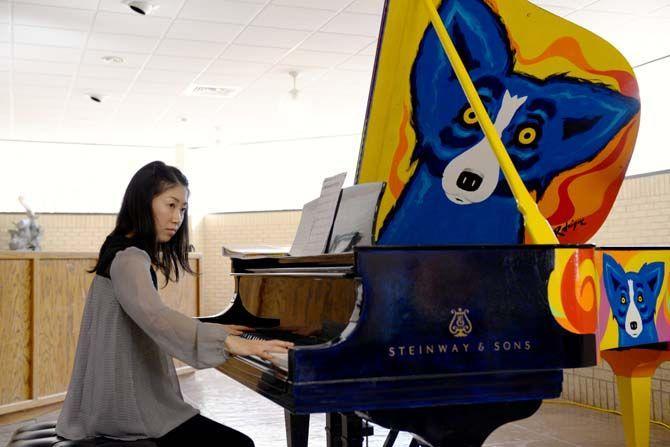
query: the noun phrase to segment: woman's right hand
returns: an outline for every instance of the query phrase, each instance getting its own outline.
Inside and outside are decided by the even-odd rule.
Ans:
[[[293,348],[294,344],[290,342],[279,340],[249,340],[233,335],[228,335],[224,341],[225,349],[232,354],[241,356],[254,355],[262,358],[266,360],[273,360],[272,353],[287,353],[289,348]]]

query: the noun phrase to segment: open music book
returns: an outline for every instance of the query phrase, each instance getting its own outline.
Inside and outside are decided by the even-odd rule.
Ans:
[[[320,197],[304,204],[300,221],[292,247],[259,245],[247,247],[223,247],[223,256],[241,258],[296,256],[311,256],[326,253],[340,253],[352,251],[355,245],[372,245],[373,235],[378,206],[385,186],[383,182],[360,184],[341,189],[346,173],[324,179]]]

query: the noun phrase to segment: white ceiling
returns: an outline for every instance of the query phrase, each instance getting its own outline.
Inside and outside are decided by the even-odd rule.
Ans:
[[[210,145],[217,139],[226,142],[246,142],[361,133],[383,4],[383,0],[154,0],[160,7],[150,16],[138,16],[119,0],[0,0],[0,139],[79,142],[144,145]],[[550,0],[534,2],[603,36],[621,50],[635,66],[670,54],[670,0]],[[191,83],[232,87],[240,90],[232,99],[194,97],[183,94]],[[291,87],[290,70],[299,70],[298,87],[301,91],[301,110],[292,111],[287,92]],[[123,64],[104,63],[102,56],[123,57]],[[103,103],[92,103],[87,94],[104,95]]]

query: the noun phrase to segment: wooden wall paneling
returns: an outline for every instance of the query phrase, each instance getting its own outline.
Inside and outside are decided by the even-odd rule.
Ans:
[[[31,303],[32,263],[29,259],[18,260],[0,259],[0,323],[0,388],[0,406],[30,399],[31,395]]]
[[[66,391],[71,375],[84,305],[93,275],[85,271],[92,267],[94,259],[66,259],[42,259],[36,276],[39,292],[35,300],[36,310],[35,326],[37,331],[37,343],[36,367],[38,398]]]

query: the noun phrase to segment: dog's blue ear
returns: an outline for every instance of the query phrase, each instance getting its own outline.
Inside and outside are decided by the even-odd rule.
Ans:
[[[556,108],[554,133],[556,142],[565,148],[569,148],[570,155],[562,158],[569,161],[571,166],[563,166],[560,170],[571,168],[595,157],[634,116],[639,111],[640,105],[637,99],[625,96],[602,85],[578,81],[563,77],[555,77],[547,80],[541,88],[544,96],[550,98],[555,103]]]
[[[617,299],[616,293],[619,288],[625,285],[625,273],[621,266],[608,254],[603,254],[603,270],[605,286],[608,297],[611,301]]]
[[[507,73],[512,63],[509,39],[500,18],[487,6],[483,0],[445,0],[438,11],[467,69],[471,72],[481,70],[489,74]],[[435,85],[435,79],[445,76],[453,79],[454,73],[433,27],[429,26],[420,47],[415,68],[415,73],[417,85],[428,85],[434,89],[440,87]]]
[[[653,293],[653,297],[657,297],[662,286],[664,274],[664,262],[654,262],[649,264],[644,264],[640,270],[639,275],[642,281],[647,284],[649,288]]]

